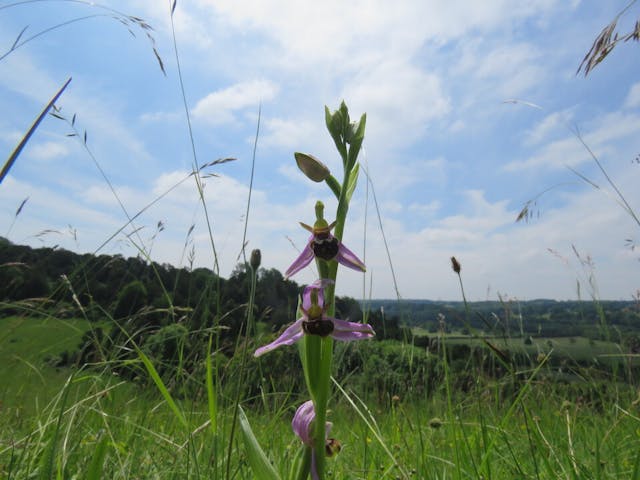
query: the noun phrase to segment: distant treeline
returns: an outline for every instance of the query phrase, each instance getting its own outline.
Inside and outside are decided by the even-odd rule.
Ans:
[[[454,331],[467,334],[481,332],[485,334],[528,337],[574,337],[581,336],[594,339],[611,339],[617,341],[626,334],[640,332],[640,303],[632,301],[560,301],[545,299],[522,301],[511,299],[500,301],[469,302],[467,310],[462,301],[456,302],[421,300],[373,300],[366,303],[374,311],[379,311],[391,317],[399,317],[401,324],[412,327],[420,327],[429,332],[435,333],[443,329],[448,332]]]
[[[234,340],[246,314],[241,307],[247,302],[250,280],[245,266],[240,263],[227,279],[217,277],[209,268],[187,269],[148,261],[139,256],[126,258],[120,255],[103,255],[81,254],[58,248],[35,248],[14,244],[0,236],[0,295],[5,313],[12,308],[10,303],[27,299],[40,299],[45,310],[55,309],[60,316],[87,316],[90,320],[121,319],[138,315],[140,326],[159,325],[187,318],[190,330],[211,326],[214,314],[223,315],[224,336]],[[466,310],[463,302],[419,300],[371,300],[360,302],[348,297],[337,297],[336,302],[337,317],[358,321],[362,320],[364,307],[367,321],[373,325],[379,339],[408,339],[410,327],[420,327],[430,333],[454,331],[465,334],[481,333],[489,335],[563,337],[582,336],[594,339],[610,339],[612,329],[619,335],[640,332],[640,303],[630,301],[561,301],[542,299],[527,301],[514,300],[470,302]],[[294,281],[286,280],[277,269],[259,269],[254,316],[275,332],[295,319],[301,287]]]
[[[171,265],[150,262],[140,256],[127,258],[120,255],[103,255],[81,254],[58,248],[36,248],[14,244],[0,236],[0,289],[1,313],[12,314],[23,308],[18,302],[29,299],[39,308],[34,310],[60,317],[86,317],[94,322],[112,319],[126,322],[135,330],[150,330],[176,322],[183,324],[189,331],[217,326],[221,329],[220,338],[234,342],[246,317],[245,306],[249,297],[250,277],[245,264],[239,264],[227,279],[218,277],[208,268],[177,268]],[[285,279],[278,270],[260,268],[257,277],[254,317],[274,333],[296,319],[296,313],[301,287],[296,282]],[[366,319],[377,329],[379,339],[401,339],[408,333],[399,327],[397,318],[386,318],[384,328],[382,314],[376,311]],[[348,297],[336,297],[336,317],[359,322],[364,317],[358,301]]]

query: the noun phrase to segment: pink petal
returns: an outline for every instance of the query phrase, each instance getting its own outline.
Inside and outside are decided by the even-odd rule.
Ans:
[[[350,341],[371,338],[376,334],[370,325],[366,324],[330,318],[334,325],[334,330],[331,335],[334,339],[344,341]]]
[[[338,253],[335,259],[341,264],[352,269],[362,271],[366,271],[366,267],[362,261],[351,251],[341,242],[340,243]]]
[[[311,263],[314,258],[314,254],[309,242],[307,242],[306,246],[298,257],[285,272],[285,279],[290,277]]]
[[[274,341],[264,346],[259,348],[254,352],[254,356],[257,357],[269,352],[283,345],[291,345],[300,339],[303,335],[302,325],[303,319],[299,319],[291,325]]]
[[[315,413],[312,400],[309,400],[301,405],[297,410],[292,421],[292,428],[294,432],[301,440],[305,445],[310,446],[312,445],[312,441],[310,429],[311,423],[315,417]]]
[[[310,400],[301,405],[296,411],[292,423],[292,428],[295,433],[305,445],[312,447],[313,443],[311,425],[315,417],[315,412],[313,402]],[[313,480],[320,480],[317,472],[316,453],[315,449],[312,450],[311,467],[311,475]],[[330,422],[325,422],[325,439],[327,438],[330,432],[332,425]]]

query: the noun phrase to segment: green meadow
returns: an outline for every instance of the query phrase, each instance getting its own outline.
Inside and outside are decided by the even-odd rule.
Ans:
[[[564,383],[546,378],[544,360],[538,366],[519,374],[516,382],[508,375],[500,379],[480,378],[466,389],[452,388],[456,380],[445,374],[443,383],[421,398],[399,395],[380,401],[336,386],[329,416],[343,449],[328,465],[330,478],[443,478],[640,478],[640,398],[634,386],[620,381],[590,378],[588,369],[573,369],[582,377]],[[127,381],[114,374],[108,363],[76,368],[53,366],[51,360],[76,344],[90,327],[88,321],[14,316],[0,322],[1,401],[0,473],[3,478],[224,478],[230,468],[229,478],[254,478],[243,442],[237,436],[233,446],[227,443],[231,426],[231,405],[227,405],[215,416],[217,425],[213,426],[206,399],[166,396],[151,382]],[[244,400],[244,409],[255,434],[284,479],[299,446],[290,431],[290,420],[299,397],[296,392],[271,392],[268,398]],[[551,339],[558,352],[565,346],[571,355],[590,350],[588,340]],[[405,379],[408,392],[418,380],[408,372]],[[605,354],[614,347],[598,341],[599,351]],[[227,449],[231,448],[231,465],[227,465]],[[225,391],[232,391],[237,385],[226,384]]]

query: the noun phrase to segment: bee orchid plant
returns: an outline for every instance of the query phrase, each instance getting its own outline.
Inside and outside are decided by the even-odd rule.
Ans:
[[[302,252],[286,271],[286,277],[292,276],[309,265],[315,259],[319,279],[304,289],[299,308],[300,316],[274,341],[257,349],[253,356],[261,356],[276,348],[302,341],[301,356],[305,379],[311,400],[304,403],[298,408],[292,424],[293,430],[301,441],[301,460],[295,463],[291,478],[321,480],[326,476],[325,459],[337,451],[335,446],[340,443],[327,437],[330,424],[327,420],[327,405],[329,394],[334,340],[349,341],[371,338],[375,334],[370,325],[346,321],[335,318],[335,287],[339,264],[361,272],[366,270],[364,263],[342,243],[349,204],[357,183],[359,168],[357,158],[363,142],[366,122],[366,114],[362,115],[359,121],[351,122],[347,106],[342,102],[338,110],[332,112],[325,106],[325,122],[343,162],[343,176],[341,184],[323,163],[311,155],[298,152],[294,154],[298,166],[309,179],[315,182],[325,182],[338,201],[335,219],[331,224],[324,217],[324,204],[319,200],[315,207],[315,221],[312,226],[300,223],[311,234]],[[260,465],[252,465],[257,478],[263,477],[259,473]]]

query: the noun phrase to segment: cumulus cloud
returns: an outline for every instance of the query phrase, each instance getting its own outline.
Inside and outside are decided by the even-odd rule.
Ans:
[[[232,123],[236,121],[236,113],[243,110],[248,107],[255,107],[262,102],[267,102],[271,100],[276,96],[278,89],[276,85],[270,81],[261,79],[262,80],[254,80],[244,81],[223,89],[215,91],[198,100],[192,111],[194,117],[208,123],[215,124],[219,124]]]
[[[414,141],[422,135],[431,121],[441,118],[449,112],[450,108],[449,100],[443,88],[441,79],[437,75],[428,73],[401,59],[389,59],[363,71],[347,83],[342,96],[349,99],[349,104],[354,111],[366,111],[368,115],[367,124],[367,133],[374,143],[378,140],[386,146],[385,150]]]
[[[620,142],[632,142],[637,144],[636,140],[640,134],[640,117],[634,114],[619,112],[614,112],[602,116],[591,122],[590,128],[580,135],[587,146],[599,158],[616,151]],[[564,138],[545,144],[532,156],[524,160],[511,161],[504,166],[504,171],[513,172],[542,167],[552,169],[559,169],[567,166],[574,167],[586,162],[592,160],[591,154],[580,141],[576,135],[568,133]]]
[[[286,119],[274,117],[263,120],[264,133],[260,137],[260,146],[279,147],[289,149],[296,149],[302,144],[308,142],[313,136],[318,134],[316,125],[306,119]]]
[[[640,82],[633,85],[630,89],[624,103],[624,108],[636,108],[640,106]]]
[[[573,117],[573,113],[569,110],[562,110],[564,111],[555,112],[548,115],[540,121],[535,124],[525,135],[525,145],[532,146],[547,140],[551,136],[557,136],[560,134],[565,135]]]
[[[58,142],[48,141],[50,142],[39,143],[29,146],[27,151],[35,160],[50,160],[52,159],[66,156],[69,152],[69,148],[66,144]]]
[[[461,261],[463,279],[468,298],[476,300],[495,297],[496,291],[523,299],[540,298],[577,298],[576,281],[581,282],[583,294],[588,295],[588,275],[593,274],[599,286],[597,294],[604,298],[629,298],[637,288],[637,254],[626,247],[624,241],[635,228],[632,219],[614,202],[597,190],[588,188],[568,196],[568,203],[563,208],[549,208],[536,220],[529,223],[514,223],[516,213],[502,201],[490,202],[482,191],[471,191],[464,194],[474,207],[465,213],[446,216],[417,231],[410,230],[401,222],[385,216],[385,231],[395,272],[399,282],[401,295],[405,298],[460,299],[456,277],[451,270],[449,258],[454,255]],[[374,299],[393,290],[385,248],[376,226],[370,226],[367,238],[368,273],[372,278]],[[573,247],[584,257],[591,256],[596,270],[587,272],[575,255]],[[633,180],[627,179],[620,187],[630,195],[632,203],[636,203],[640,198],[633,188]],[[360,295],[361,287],[355,281],[350,287],[351,294]]]

